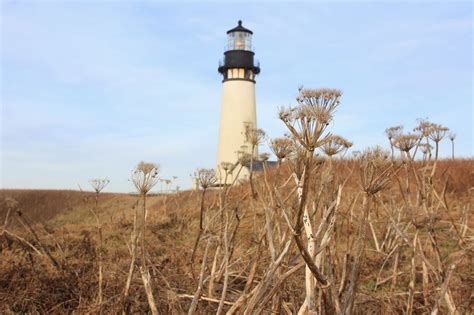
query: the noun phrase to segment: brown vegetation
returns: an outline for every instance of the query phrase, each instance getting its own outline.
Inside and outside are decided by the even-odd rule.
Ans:
[[[18,223],[15,215],[11,214],[7,230],[32,244],[39,253],[15,237],[5,233],[1,236],[0,301],[1,313],[18,312],[62,313],[74,310],[81,312],[98,312],[97,304],[98,280],[96,275],[98,239],[95,232],[94,219],[83,202],[83,193],[69,191],[1,191],[2,196],[12,196],[19,201],[18,206],[30,222],[44,221],[33,226],[40,240],[62,267],[58,271],[44,255],[33,235]],[[191,271],[189,261],[199,227],[201,192],[186,191],[167,197],[167,204],[161,196],[149,197],[149,210],[147,242],[153,288],[156,292],[159,313],[184,313],[189,309],[196,287],[196,270]],[[102,231],[104,238],[104,310],[108,313],[121,310],[121,297],[129,265],[129,252],[127,245],[133,225],[133,207],[136,197],[117,194],[101,194],[99,206],[102,216]],[[406,293],[410,278],[410,245],[402,243],[398,259],[397,283],[391,286],[394,261],[384,261],[385,254],[377,251],[373,238],[368,238],[366,247],[367,255],[360,277],[360,289],[355,302],[355,312],[370,310],[376,313],[403,313],[407,298]],[[466,215],[468,222],[464,242],[472,242],[473,217],[467,213],[471,212],[474,160],[441,160],[434,181],[442,188],[447,181],[446,199],[451,212],[441,211],[434,224],[443,264],[456,259],[462,249],[451,223],[453,219],[459,230]],[[270,255],[258,242],[254,235],[254,214],[247,210],[237,231],[227,301],[231,303],[244,288],[253,260],[260,258],[254,278],[254,286],[259,283]],[[360,214],[359,201],[355,201],[359,186],[357,161],[335,160],[333,164],[336,182],[347,180],[340,203],[341,217],[345,219],[337,223],[336,230],[339,245],[333,249],[343,246],[355,232],[348,220],[352,214],[353,222]],[[279,291],[283,308],[293,310],[304,301],[304,271],[293,247],[286,273],[290,273]],[[448,286],[460,313],[467,312],[474,284],[471,256],[460,261],[451,274]],[[215,280],[211,299],[208,293],[209,278],[204,284],[202,297],[197,309],[198,313],[215,313],[222,282]],[[228,196],[228,207],[241,215],[249,205],[249,188],[244,185],[233,188]],[[423,313],[430,309],[423,301],[423,268],[420,261],[415,261],[416,284],[414,294],[414,313]],[[139,277],[133,279],[130,294],[133,298],[130,311],[146,312],[149,308]],[[375,233],[382,244],[388,217],[379,205],[372,216]],[[400,189],[396,180],[381,198],[398,206],[403,205]],[[208,218],[219,211],[219,191],[210,190],[206,202]],[[289,175],[288,166],[284,164],[279,174],[275,169],[270,172],[268,180],[278,177],[282,185]],[[45,204],[51,209],[45,212],[45,219],[31,206]],[[256,219],[263,224],[265,214],[261,204],[256,206]],[[438,290],[430,283],[431,303],[435,302]],[[213,254],[208,250],[208,274],[212,268]],[[340,259],[342,263],[354,258],[344,254]],[[7,206],[3,200],[1,209],[4,217]],[[446,305],[441,301],[441,311],[447,314]],[[263,184],[261,176],[257,176],[257,185]],[[401,179],[406,175],[403,170],[398,175]],[[198,251],[202,257],[206,245]],[[423,224],[423,216],[415,221]],[[387,241],[378,247],[388,247]],[[84,193],[92,199],[93,193]],[[408,231],[411,242],[414,235]],[[291,192],[291,186],[284,191]],[[265,310],[271,310],[270,303]]]
[[[353,158],[336,158],[351,145],[346,139],[331,135],[327,129],[340,100],[341,92],[333,89],[300,89],[296,107],[281,110],[280,117],[291,134],[288,138],[271,141],[272,150],[277,154],[279,163],[272,167],[262,158],[263,171],[253,173],[254,154],[240,161],[250,169],[249,182],[211,187],[217,179],[213,170],[201,169],[197,172],[202,190],[155,196],[147,195],[157,181],[158,165],[140,162],[131,177],[139,195],[67,192],[3,191],[0,238],[0,313],[77,313],[244,314],[445,314],[472,313],[474,280],[473,261],[474,240],[472,210],[474,175],[474,160],[439,160],[437,151],[448,129],[422,120],[412,134],[403,134],[401,126],[387,129],[392,152],[386,152],[379,147],[368,149]],[[246,129],[253,149],[264,139],[264,131]],[[226,176],[238,166],[229,163],[222,166]],[[427,151],[422,160],[414,159],[423,145]],[[36,209],[42,204],[48,205],[43,217]],[[429,139],[435,143],[435,155],[431,156]],[[319,151],[325,152],[329,158],[320,156]],[[394,148],[401,150],[398,159]]]

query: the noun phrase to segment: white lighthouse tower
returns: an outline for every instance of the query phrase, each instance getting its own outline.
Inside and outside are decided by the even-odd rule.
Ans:
[[[219,136],[217,154],[217,164],[216,168],[220,184],[224,184],[225,170],[222,169],[223,162],[235,164],[238,162],[238,152],[244,151],[253,154],[256,159],[257,151],[251,152],[250,144],[247,143],[245,133],[246,126],[253,128],[257,127],[256,120],[255,76],[260,72],[260,68],[258,64],[254,64],[254,53],[252,49],[252,36],[253,32],[242,26],[242,21],[238,20],[238,26],[226,32],[228,35],[228,41],[226,49],[224,53],[224,59],[220,64],[218,70],[223,77],[223,88],[221,106]],[[238,175],[236,170],[227,176],[227,183],[233,180],[235,175],[240,179],[244,179],[248,175],[248,170],[244,168]]]

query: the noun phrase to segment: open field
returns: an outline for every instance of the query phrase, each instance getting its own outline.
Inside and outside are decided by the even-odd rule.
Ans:
[[[357,282],[352,313],[397,314],[406,312],[409,304],[414,314],[430,313],[436,306],[440,313],[470,313],[473,309],[474,266],[472,253],[474,220],[472,213],[474,174],[474,160],[438,161],[432,192],[425,201],[420,201],[413,173],[405,162],[384,189],[371,197],[364,197],[360,178],[363,171],[360,161],[350,160],[327,161],[315,167],[308,194],[309,208],[316,211],[310,220],[324,231],[323,221],[334,222],[334,229],[326,246],[319,236],[315,242],[323,249],[317,254],[319,271],[335,286],[316,285],[314,301],[325,315],[333,313],[330,307],[342,307],[347,289]],[[145,234],[146,260],[150,273],[150,284],[159,314],[179,314],[188,312],[200,282],[202,289],[197,296],[195,314],[216,313],[225,287],[226,292],[221,311],[229,311],[257,313],[296,313],[305,300],[305,265],[285,218],[284,211],[292,223],[296,220],[293,213],[298,203],[289,163],[255,174],[253,182],[227,188],[180,192],[176,194],[148,197]],[[150,308],[138,266],[132,276],[127,300],[123,297],[130,266],[134,217],[140,219],[140,196],[106,193],[99,194],[97,211],[103,242],[100,250],[98,223],[93,213],[95,194],[74,191],[4,190],[0,194],[2,220],[0,274],[0,313],[86,313],[105,312],[147,313]],[[204,229],[192,264],[191,258],[199,227],[201,198],[204,194]],[[98,266],[100,260],[103,268],[102,302],[99,303]],[[359,262],[360,274],[354,281],[354,267]],[[422,163],[415,163],[416,172],[422,172]],[[325,175],[329,169],[333,175],[329,180]],[[333,203],[339,197],[336,210]]]

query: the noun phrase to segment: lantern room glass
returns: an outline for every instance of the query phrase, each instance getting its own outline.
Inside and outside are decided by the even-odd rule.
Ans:
[[[252,51],[252,36],[250,33],[246,32],[233,32],[228,34],[228,43],[227,50],[243,50]]]

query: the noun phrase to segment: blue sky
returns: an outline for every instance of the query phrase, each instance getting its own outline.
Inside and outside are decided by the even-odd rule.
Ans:
[[[189,175],[198,167],[214,167],[216,151],[222,78],[217,73],[218,60],[222,58],[227,30],[235,26],[238,19],[254,32],[253,44],[262,69],[256,85],[258,125],[272,137],[282,136],[287,131],[277,117],[278,107],[294,104],[298,86],[341,88],[345,94],[330,130],[353,141],[355,151],[378,143],[387,146],[384,129],[401,123],[411,130],[420,116],[447,126],[457,133],[456,146],[457,156],[473,157],[472,53],[473,37],[472,3],[468,2],[357,2],[262,2],[256,5],[249,2],[109,2],[75,1],[30,2],[2,0],[1,16],[1,188],[57,188],[76,189],[78,184],[86,188],[88,179],[107,176],[111,181],[108,191],[131,191],[130,171],[141,160],[160,163],[163,177],[178,176],[177,185],[187,189],[190,185]],[[450,142],[444,142],[441,148],[442,156],[449,156]]]

